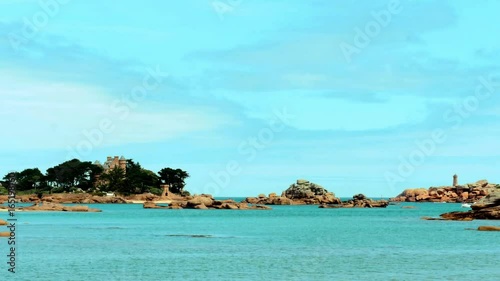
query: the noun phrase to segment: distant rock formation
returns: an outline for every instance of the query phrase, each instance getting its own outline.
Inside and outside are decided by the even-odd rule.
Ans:
[[[270,210],[271,208],[266,206],[258,205],[254,205],[250,206],[245,203],[238,203],[233,200],[217,200],[213,199],[211,195],[200,195],[198,196],[192,196],[186,197],[186,200],[181,200],[173,201],[166,206],[159,205],[153,201],[148,201],[144,203],[143,208],[148,209],[218,209],[241,210]]]
[[[496,189],[500,185],[490,183],[486,180],[481,180],[476,182],[463,185],[450,186],[432,187],[428,189],[423,188],[411,189],[407,189],[405,190],[395,198],[391,198],[390,201],[399,202],[455,202],[470,203],[475,202],[484,197],[492,190]]]
[[[242,201],[242,203],[272,205],[293,205],[316,204],[327,204],[340,203],[340,199],[336,198],[334,193],[330,192],[321,186],[303,179],[299,179],[287,189],[282,192],[281,196],[277,196],[276,193],[272,193],[267,197],[263,194],[261,194],[257,197],[249,197]]]
[[[65,206],[60,204],[50,203],[46,203],[40,204],[38,203],[31,206],[23,207],[19,207],[14,210],[19,211],[52,211],[75,212],[101,212],[101,210],[93,208],[89,208],[88,206],[79,205],[75,206]],[[0,206],[0,209],[8,209],[8,207],[4,206]]]
[[[385,200],[381,200],[377,201],[367,198],[364,194],[357,194],[355,195],[354,195],[352,200],[350,200],[343,202],[335,204],[323,204],[318,207],[320,208],[384,208],[388,206],[389,202]]]

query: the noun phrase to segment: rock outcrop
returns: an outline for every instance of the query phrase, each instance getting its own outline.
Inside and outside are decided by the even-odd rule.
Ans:
[[[89,208],[88,206],[79,205],[75,206],[65,206],[60,204],[50,203],[45,203],[41,204],[37,203],[33,205],[25,207],[18,207],[14,210],[19,211],[52,211],[75,212],[101,212],[101,210],[93,208]],[[8,207],[4,206],[0,206],[0,209],[8,209]]]
[[[480,231],[500,231],[500,226],[479,226],[478,229]]]
[[[361,194],[358,194],[354,195],[352,200],[349,200],[344,202],[333,204],[323,204],[318,207],[320,208],[384,208],[388,206],[389,202],[385,200],[381,200],[377,201],[367,198],[365,195]]]
[[[395,198],[391,198],[390,201],[399,202],[453,202],[470,203],[475,202],[484,197],[493,190],[497,189],[499,185],[491,183],[485,180],[481,180],[476,182],[463,185],[451,186],[431,187],[427,189],[424,188],[410,189],[405,190]]]
[[[477,219],[490,220],[500,220],[500,189],[495,189],[488,195],[471,206],[472,210],[465,212],[453,212],[442,214],[440,215],[442,219],[447,220],[460,220],[464,221]]]
[[[281,196],[277,196],[276,193],[270,193],[268,197],[261,193],[258,197],[249,197],[242,201],[242,203],[272,205],[293,205],[316,204],[329,204],[340,203],[340,199],[336,198],[334,193],[330,192],[321,186],[306,180],[297,180],[296,183],[292,184],[288,189],[283,192]]]
[[[271,208],[266,206],[260,205],[249,205],[246,203],[238,203],[233,200],[217,200],[213,199],[211,195],[201,195],[197,196],[192,196],[186,197],[186,200],[177,200],[173,201],[167,206],[161,206],[153,201],[149,201],[144,203],[143,207],[150,209],[158,209],[162,208],[167,209],[198,209],[202,210],[209,209],[217,209],[240,210],[270,210]]]

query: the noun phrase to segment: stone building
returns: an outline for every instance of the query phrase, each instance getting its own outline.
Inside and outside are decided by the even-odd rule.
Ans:
[[[104,164],[101,164],[98,160],[94,162],[94,164],[103,168],[103,173],[107,173],[116,167],[118,167],[122,169],[125,174],[126,172],[126,167],[127,161],[122,155],[121,157],[115,156],[114,157],[108,156]],[[101,181],[101,175],[95,175],[95,186],[98,186],[105,183],[102,179]]]
[[[115,168],[116,167],[118,167],[126,171],[126,167],[127,161],[122,155],[121,157],[115,156],[114,157],[108,156],[106,161],[102,165],[99,161],[95,161],[94,164],[102,167],[103,168],[103,172],[105,173]]]

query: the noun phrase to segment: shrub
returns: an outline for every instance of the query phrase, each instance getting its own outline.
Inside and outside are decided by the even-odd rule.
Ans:
[[[163,190],[159,188],[153,187],[149,187],[148,189],[150,193],[160,196],[162,194]]]

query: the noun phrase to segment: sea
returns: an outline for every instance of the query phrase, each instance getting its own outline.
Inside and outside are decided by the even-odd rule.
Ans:
[[[500,280],[500,232],[480,232],[476,230],[479,225],[500,225],[500,221],[430,221],[420,219],[425,216],[436,217],[445,212],[466,210],[459,204],[447,203],[403,203],[379,209],[321,209],[316,206],[272,206],[273,210],[189,210],[143,209],[141,204],[90,204],[91,207],[102,209],[100,213],[44,212],[16,212],[15,273],[8,272],[10,247],[6,238],[0,238],[0,280],[90,281],[131,280],[422,280]],[[0,213],[0,219],[7,219],[7,213]]]

